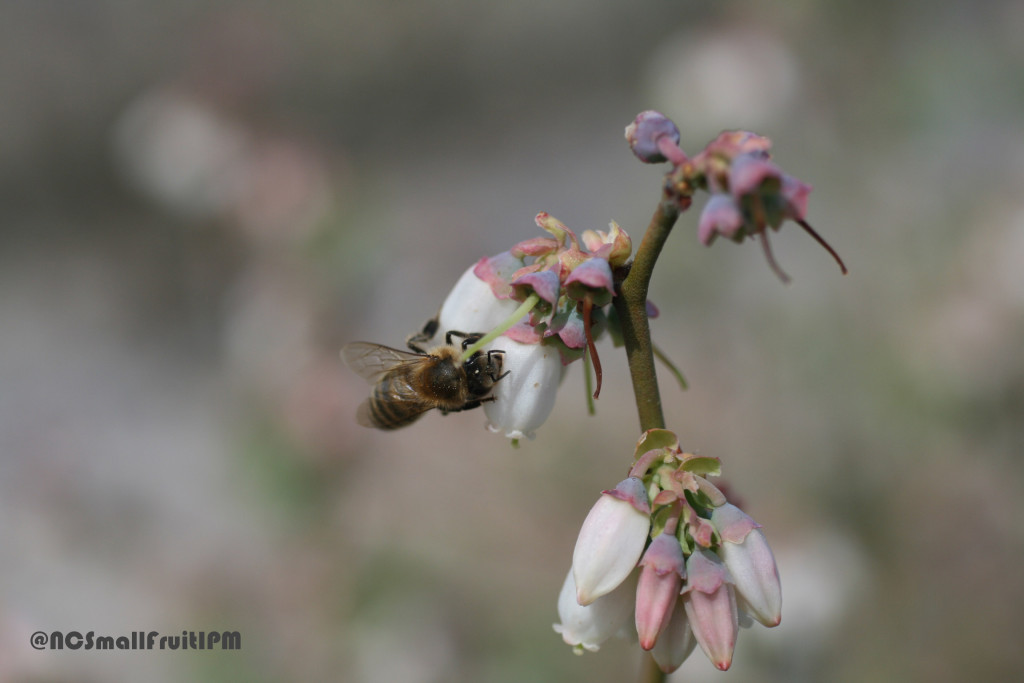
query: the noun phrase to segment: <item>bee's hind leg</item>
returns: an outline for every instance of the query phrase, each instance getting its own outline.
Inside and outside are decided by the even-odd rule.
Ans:
[[[483,403],[496,401],[498,397],[492,396],[488,396],[480,399],[475,399],[467,402],[461,407],[449,409],[441,409],[440,412],[444,415],[451,413],[469,410],[480,407]]]

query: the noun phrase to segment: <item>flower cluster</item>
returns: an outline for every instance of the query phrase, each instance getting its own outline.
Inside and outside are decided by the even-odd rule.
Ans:
[[[775,560],[759,524],[726,499],[725,495],[706,478],[720,473],[719,460],[683,452],[674,433],[656,428],[643,433],[637,445],[630,476],[603,494],[584,520],[574,551],[572,569],[567,576],[557,603],[561,622],[553,628],[578,650],[597,650],[601,643],[630,624],[630,615],[640,644],[666,673],[677,669],[698,644],[717,669],[729,669],[740,625],[749,625],[751,618],[770,628],[781,621],[781,588]]]
[[[811,186],[786,173],[770,159],[770,139],[745,131],[725,131],[691,159],[679,148],[679,131],[671,120],[656,111],[641,112],[626,129],[626,138],[635,155],[646,163],[671,162],[673,167],[666,180],[666,193],[682,209],[688,208],[695,190],[706,190],[710,195],[698,222],[698,239],[709,246],[719,234],[739,243],[748,237],[759,237],[770,265],[784,282],[789,278],[776,264],[769,245],[767,227],[777,231],[787,219],[796,222],[833,256],[845,275],[847,269],[839,256],[805,220]]]
[[[522,241],[508,251],[482,259],[464,273],[443,304],[439,316],[439,330],[484,331],[499,329],[527,303],[530,314],[506,328],[487,348],[504,350],[504,367],[510,375],[496,384],[493,393],[495,400],[484,404],[490,428],[512,439],[530,438],[551,412],[564,367],[582,356],[586,347],[594,354],[593,341],[603,329],[605,318],[602,310],[615,296],[615,273],[629,261],[633,247],[629,236],[613,221],[608,232],[586,230],[580,238],[561,222],[542,211],[534,220],[548,235]]]

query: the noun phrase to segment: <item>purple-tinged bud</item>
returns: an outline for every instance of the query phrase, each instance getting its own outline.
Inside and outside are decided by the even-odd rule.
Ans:
[[[729,177],[729,188],[732,195],[737,199],[759,192],[765,183],[774,183],[781,184],[783,172],[776,164],[758,153],[749,153],[737,156],[731,163]]]
[[[550,329],[568,349],[573,351],[583,349],[587,344],[584,322],[582,316],[575,308],[575,302],[569,302],[574,307],[569,312],[563,324],[557,327],[553,324]],[[576,358],[571,355],[563,355],[563,364],[570,362]],[[594,333],[595,337],[599,337],[603,328],[599,327]],[[558,322],[557,315],[554,322]]]
[[[680,139],[679,130],[673,122],[658,111],[649,110],[640,113],[625,129],[625,137],[633,153],[644,163],[659,163],[669,160],[665,154],[664,145],[659,144],[660,138],[666,138],[678,150]],[[672,159],[673,163],[677,164],[685,162],[686,158],[683,154],[681,159]]]
[[[622,582],[618,588],[586,605],[579,604],[576,597],[577,591],[571,569],[567,575],[558,598],[558,612],[561,623],[553,625],[554,630],[562,636],[564,641],[580,652],[584,649],[591,651],[598,651],[600,645],[628,624],[629,616],[633,605],[636,582],[635,573]]]
[[[694,650],[697,642],[689,623],[684,605],[679,603],[683,603],[683,598],[676,597],[677,604],[673,610],[671,617],[651,651],[652,656],[663,672],[671,673],[678,669]]]
[[[501,335],[488,348],[504,352],[502,369],[510,374],[495,385],[492,394],[495,400],[483,403],[490,431],[503,433],[510,439],[533,438],[536,429],[544,423],[554,407],[555,399],[562,376],[563,366],[560,353],[552,345],[537,343],[522,343]]]
[[[641,568],[636,597],[635,621],[641,649],[652,650],[662,631],[666,628],[679,601],[679,594],[685,574],[685,562],[679,541],[674,534],[666,531],[654,539],[644,554],[639,564]]]
[[[731,239],[741,239],[745,234],[743,230],[744,221],[742,213],[732,196],[720,192],[712,195],[706,204],[700,216],[698,228],[698,236],[701,243],[705,245],[710,245],[717,235],[720,234]]]
[[[733,505],[728,503],[712,511],[711,521],[719,531],[723,541],[719,548],[718,553],[733,578],[738,606],[763,625],[771,628],[781,622],[781,585],[776,562],[764,534],[755,521]]]
[[[803,220],[806,215],[808,196],[812,189],[811,186],[788,174],[784,174],[782,178],[781,194],[787,205],[783,212],[785,217],[797,221]]]
[[[523,259],[509,252],[503,252],[495,256],[481,258],[473,268],[474,274],[490,286],[494,295],[498,298],[504,300],[511,296],[512,290],[509,283],[517,271],[524,267],[525,263]]]
[[[510,299],[500,299],[495,296],[492,287],[473,272],[479,268],[479,264],[465,271],[451,291],[442,306],[439,315],[439,328],[442,333],[452,330],[471,332],[486,332],[503,322],[516,311],[518,303]]]
[[[530,294],[535,293],[552,307],[556,304],[560,291],[560,284],[558,274],[550,270],[544,270],[536,272],[528,273],[518,278],[511,283],[514,291],[513,298],[519,301],[524,301]]]
[[[731,131],[724,131],[714,140],[710,142],[696,159],[695,164],[709,157],[717,157],[730,160],[741,154],[752,154],[767,157],[772,144],[768,138],[746,131],[735,130]]]
[[[731,664],[738,631],[738,613],[734,590],[728,571],[717,555],[698,546],[687,560],[687,584],[683,590],[686,614],[697,641],[708,658],[720,670],[727,670]]]
[[[566,292],[570,298],[579,301],[583,300],[588,294],[592,297],[594,306],[603,306],[610,302],[614,294],[614,280],[608,261],[597,258],[590,258],[574,268],[565,281]]]
[[[632,572],[643,552],[650,528],[650,508],[644,484],[639,478],[631,477],[619,483],[614,490],[605,491],[589,512],[583,524],[574,549],[573,570],[578,602],[583,606],[612,591]]]

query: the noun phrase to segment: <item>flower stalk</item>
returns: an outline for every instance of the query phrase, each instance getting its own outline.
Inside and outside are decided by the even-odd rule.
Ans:
[[[660,395],[654,364],[655,353],[651,338],[647,310],[647,297],[654,266],[667,239],[679,215],[678,204],[665,194],[650,222],[636,253],[628,274],[620,285],[619,295],[612,300],[620,322],[638,413],[641,431],[665,427]]]
[[[655,264],[679,215],[678,205],[670,199],[666,193],[652,217],[636,253],[629,273],[621,284],[620,295],[614,298],[613,302],[620,321],[640,424],[641,431],[666,428],[654,363],[655,353],[651,338],[647,307],[648,291]],[[666,676],[650,654],[645,654],[639,683],[662,683]]]
[[[619,293],[612,301],[619,319],[630,372],[641,431],[664,428],[665,422],[655,368],[655,350],[651,338],[647,307],[648,291],[655,264],[679,215],[678,205],[666,192],[652,217],[642,240],[638,247],[628,274],[619,286]],[[646,653],[638,681],[642,683],[663,683],[665,674],[651,655]]]
[[[533,293],[528,296],[512,315],[496,327],[491,330],[477,341],[461,352],[461,359],[470,358],[475,353],[499,337],[533,310],[540,300],[539,294]]]

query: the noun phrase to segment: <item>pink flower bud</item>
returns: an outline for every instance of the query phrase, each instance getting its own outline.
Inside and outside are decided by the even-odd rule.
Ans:
[[[563,373],[563,365],[559,351],[551,345],[538,343],[522,343],[501,335],[488,348],[504,351],[502,368],[510,374],[495,385],[491,395],[496,399],[483,404],[490,431],[504,433],[509,439],[533,438],[536,429],[544,423],[553,409],[557,392]]]
[[[554,630],[561,635],[566,643],[578,649],[584,648],[595,652],[603,642],[627,625],[633,604],[636,587],[635,573],[620,584],[618,588],[586,605],[578,604],[576,597],[577,592],[573,577],[573,572],[569,570],[558,598],[558,612],[561,623],[553,626]]]
[[[557,302],[560,292],[560,284],[558,275],[550,269],[536,272],[528,273],[519,277],[511,283],[515,293],[514,298],[523,302],[530,294],[535,293],[551,307]]]
[[[574,549],[573,570],[578,602],[583,606],[612,591],[632,572],[643,552],[650,528],[650,508],[642,481],[635,477],[621,481],[615,489],[604,492],[588,514],[583,524]]]
[[[573,300],[582,301],[589,293],[594,299],[594,305],[601,306],[609,303],[614,295],[614,284],[611,269],[607,261],[597,258],[590,258],[574,268],[565,281],[566,292]]]
[[[720,234],[731,239],[742,238],[745,234],[743,230],[744,220],[740,208],[731,196],[723,193],[717,193],[712,195],[705,205],[700,217],[698,227],[698,236],[701,243],[705,245],[710,245],[716,236]]]
[[[749,153],[739,155],[732,161],[729,177],[729,190],[737,200],[744,196],[760,192],[764,183],[773,183],[776,188],[780,187],[783,174],[780,168],[763,153]]]
[[[645,650],[650,650],[656,643],[662,630],[667,626],[679,599],[679,593],[685,573],[685,562],[679,541],[673,533],[664,532],[654,539],[648,548],[640,562],[641,570],[638,583],[635,616],[636,626],[641,647]]]
[[[683,589],[685,611],[696,640],[710,661],[721,670],[726,670],[730,667],[738,630],[738,614],[735,594],[728,571],[717,555],[698,546],[687,560],[687,586]]]
[[[718,552],[733,579],[737,596],[738,606],[763,625],[770,627],[778,625],[781,620],[781,585],[775,560],[764,534],[755,522],[738,508],[728,503],[713,510],[711,520],[719,532],[723,540]]]
[[[786,203],[786,209],[783,211],[786,217],[797,221],[805,219],[807,208],[808,196],[812,189],[811,186],[788,174],[784,174],[782,178],[781,194]]]
[[[696,647],[697,642],[689,623],[684,605],[679,603],[683,602],[682,597],[676,597],[677,604],[672,612],[671,617],[651,651],[652,656],[663,672],[671,673],[680,667]]]
[[[490,286],[495,297],[504,300],[511,296],[512,290],[509,283],[517,272],[526,265],[524,259],[508,251],[493,256],[481,258],[473,268],[474,274]]]

